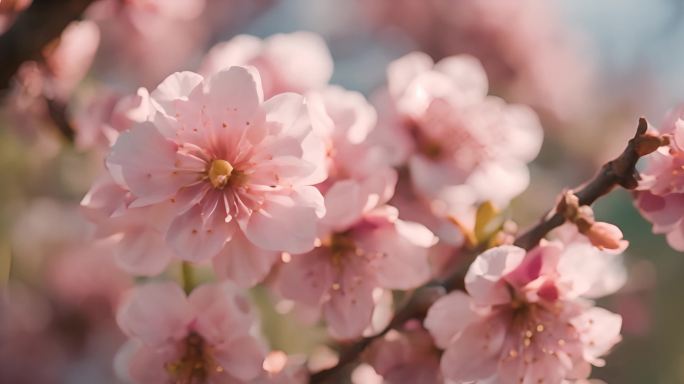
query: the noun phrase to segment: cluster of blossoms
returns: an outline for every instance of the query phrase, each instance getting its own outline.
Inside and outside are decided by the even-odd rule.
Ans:
[[[670,136],[669,145],[661,147],[649,157],[647,165],[641,173],[642,178],[636,196],[635,203],[644,217],[653,224],[653,232],[659,234],[666,234],[668,244],[673,248],[679,251],[684,251],[684,210],[684,166],[684,107],[679,106],[668,113],[659,129],[660,133]]]
[[[69,352],[84,357],[104,355],[79,334],[64,342],[49,323],[77,319],[84,329],[97,326],[118,351],[113,367],[121,380],[135,384],[282,383],[321,382],[333,372],[350,371],[353,384],[587,383],[592,369],[621,339],[622,316],[596,306],[595,300],[620,290],[626,278],[621,254],[628,244],[617,226],[596,220],[587,193],[567,190],[541,224],[552,224],[531,245],[519,240],[525,237],[503,211],[530,185],[529,165],[540,152],[544,131],[534,109],[493,95],[506,95],[561,118],[573,103],[563,96],[581,94],[584,76],[558,78],[549,70],[575,66],[563,44],[556,46],[554,22],[537,2],[472,1],[447,6],[441,2],[378,2],[363,8],[405,29],[425,52],[412,52],[389,63],[385,82],[370,97],[332,84],[333,59],[323,38],[310,32],[281,33],[264,39],[242,34],[212,47],[202,59],[200,51],[227,2],[212,0],[98,0],[41,53],[40,62],[25,62],[16,74],[7,105],[13,126],[36,135],[47,120],[74,134],[75,148],[92,151],[98,161],[98,175],[80,204],[82,216],[59,222],[60,208],[37,203],[16,231],[50,239],[46,245],[19,235],[13,250],[23,255],[45,253],[31,248],[50,248],[55,257],[39,275],[50,294],[39,298],[28,286],[10,285],[14,300],[0,300],[0,356],[0,379],[21,382],[27,354],[48,361],[44,382],[65,375],[55,357]],[[670,112],[660,130],[646,133],[650,140],[630,142],[631,158],[652,153],[635,192],[635,205],[674,248],[684,252],[684,106]],[[319,324],[342,351],[339,364],[316,368],[315,353],[299,358],[269,346],[249,293],[256,286],[277,308]],[[615,161],[607,166],[611,185],[589,185],[589,193],[601,194],[637,178],[632,165]],[[0,1],[0,31],[4,30],[30,1]],[[117,74],[115,83],[83,81],[93,65],[103,78]],[[257,0],[234,15],[239,18],[262,6]],[[28,339],[27,347],[16,352],[2,345],[17,345]],[[169,281],[180,266],[181,282]],[[109,382],[112,378],[92,377],[91,382]],[[357,356],[344,355],[348,344]]]
[[[151,92],[141,87],[135,95],[112,97],[105,107],[92,109],[80,134],[83,143],[107,148],[106,169],[82,201],[83,212],[96,225],[95,236],[112,245],[118,266],[134,276],[154,276],[164,273],[172,263],[182,262],[185,269],[210,265],[219,282],[195,285],[185,280],[186,294],[176,282],[149,282],[134,289],[119,308],[118,323],[130,340],[117,356],[117,370],[126,380],[137,383],[221,383],[302,382],[306,373],[278,354],[269,356],[248,301],[239,291],[263,283],[278,297],[321,319],[333,339],[350,340],[379,333],[388,323],[393,311],[392,292],[415,290],[450,270],[435,254],[452,256],[472,243],[478,207],[505,206],[529,184],[527,164],[539,153],[543,131],[533,110],[488,95],[488,79],[478,60],[469,56],[452,56],[435,63],[424,53],[411,53],[389,64],[387,86],[379,90],[371,103],[361,94],[328,84],[332,73],[332,60],[323,41],[316,35],[302,32],[262,39],[242,35],[212,48],[197,72],[173,73]],[[403,384],[408,376],[420,382],[550,382],[584,378],[619,339],[621,317],[595,307],[590,299],[615,291],[621,284],[619,259],[613,257],[627,245],[620,243],[614,253],[601,251],[571,225],[530,251],[505,244],[482,253],[470,267],[465,280],[466,292],[450,292],[431,307],[423,325],[411,321],[372,344],[357,375],[363,383],[376,379]],[[489,242],[493,245],[510,242],[510,235]],[[446,349],[438,373],[439,355],[435,346]]]

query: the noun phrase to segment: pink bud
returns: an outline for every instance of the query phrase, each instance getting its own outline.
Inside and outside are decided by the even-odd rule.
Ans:
[[[629,245],[627,241],[623,239],[623,234],[617,226],[604,222],[596,222],[584,233],[594,246],[600,249],[621,250],[625,249]]]

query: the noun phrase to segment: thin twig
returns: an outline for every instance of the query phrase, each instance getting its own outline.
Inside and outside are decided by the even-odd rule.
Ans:
[[[588,182],[574,192],[579,200],[579,205],[591,205],[598,199],[611,191],[617,186],[621,186],[626,189],[635,189],[638,184],[639,176],[635,168],[638,160],[643,156],[654,151],[661,145],[665,144],[667,140],[647,133],[648,124],[645,118],[640,118],[635,136],[628,143],[623,152],[616,158],[603,165],[599,172]],[[563,216],[554,209],[544,217],[540,222],[518,237],[514,244],[528,250],[534,247],[552,230],[566,222]]]

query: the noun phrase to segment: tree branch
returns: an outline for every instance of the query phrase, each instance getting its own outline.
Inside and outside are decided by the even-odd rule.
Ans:
[[[639,158],[654,151],[660,146],[669,142],[666,138],[647,133],[648,124],[645,118],[640,118],[635,136],[628,143],[623,152],[616,158],[603,165],[600,171],[595,175],[593,179],[586,183],[574,193],[579,198],[579,205],[591,205],[598,199],[611,191],[617,186],[621,186],[626,189],[635,189],[638,184],[639,176],[635,168]],[[528,250],[536,246],[550,231],[564,223],[566,219],[554,208],[536,225],[518,237],[514,244]]]
[[[603,165],[597,175],[574,193],[579,199],[579,205],[590,205],[602,196],[606,195],[617,186],[621,186],[626,189],[634,189],[638,184],[639,176],[635,168],[638,159],[652,152],[662,145],[666,145],[669,141],[667,137],[658,136],[647,133],[648,124],[644,118],[640,118],[635,135],[628,143],[622,154],[613,160]],[[407,320],[424,318],[429,308],[439,296],[436,288],[447,292],[458,289],[463,289],[464,270],[460,269],[453,273],[443,281],[434,281],[421,289],[405,306],[398,310],[390,323],[383,331],[376,335],[362,339],[343,348],[337,365],[311,375],[309,383],[313,384],[334,383],[338,375],[351,364],[355,362],[370,343],[386,334],[389,330],[401,327]],[[555,212],[555,208],[540,221],[540,222],[515,240],[514,244],[528,250],[532,248],[553,229],[563,224],[566,219],[560,214]],[[482,249],[476,248],[468,254],[474,258]]]
[[[67,25],[72,21],[77,19],[94,0],[65,0],[61,1],[49,0],[33,0],[32,4],[18,16],[8,31],[0,36],[0,55],[2,59],[0,67],[0,93],[9,87],[12,78],[23,62],[30,60],[41,60],[43,48],[60,35]]]

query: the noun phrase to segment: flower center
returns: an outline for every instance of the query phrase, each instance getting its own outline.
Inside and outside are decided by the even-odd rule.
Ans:
[[[233,166],[229,162],[225,160],[218,159],[212,161],[208,171],[208,176],[211,183],[214,188],[218,189],[222,189],[225,187],[229,180],[233,171]]]
[[[167,363],[165,367],[167,371],[175,381],[173,383],[182,384],[187,384],[206,383],[210,375],[215,372],[219,373],[223,372],[223,367],[216,363],[210,355],[209,348],[203,339],[198,333],[191,332],[182,343],[183,354],[178,361]]]

